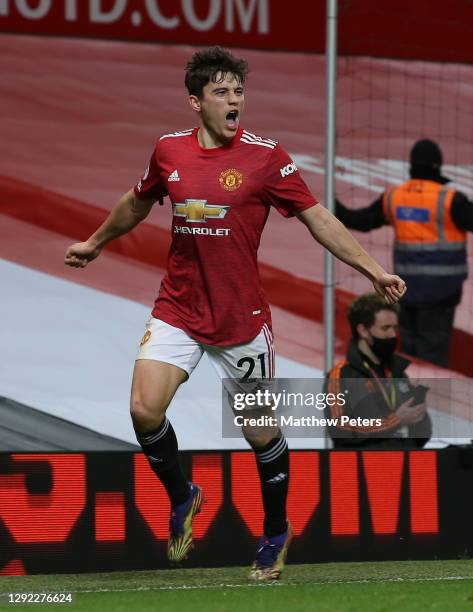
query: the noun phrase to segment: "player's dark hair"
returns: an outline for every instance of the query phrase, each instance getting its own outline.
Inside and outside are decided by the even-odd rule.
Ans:
[[[387,310],[399,314],[399,308],[398,304],[388,304],[381,296],[376,293],[367,293],[359,297],[352,302],[348,309],[348,316],[353,338],[358,339],[357,325],[362,324],[367,328],[371,327],[374,323],[377,312],[383,310]]]
[[[218,46],[214,46],[202,51],[196,52],[188,63],[186,67],[185,85],[190,95],[201,97],[203,89],[210,81],[217,83],[217,76],[221,75],[219,81],[225,79],[227,74],[233,75],[240,84],[243,84],[247,76],[249,70],[247,61],[243,59],[234,57],[230,52]]]

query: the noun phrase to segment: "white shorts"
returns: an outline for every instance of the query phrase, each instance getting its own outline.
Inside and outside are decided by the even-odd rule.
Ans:
[[[221,347],[202,344],[188,336],[186,332],[151,316],[146,325],[146,331],[141,342],[140,348],[136,360],[146,359],[162,361],[176,366],[182,369],[190,376],[205,351],[220,378],[245,379],[252,379],[273,378],[275,374],[275,366],[273,336],[269,327],[265,323],[259,334],[250,342],[246,344],[226,347]]]

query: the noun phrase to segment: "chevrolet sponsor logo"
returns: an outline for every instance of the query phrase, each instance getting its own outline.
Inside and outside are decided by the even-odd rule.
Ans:
[[[228,228],[223,228],[199,227],[193,227],[174,225],[174,233],[177,234],[207,235],[212,236],[229,236],[231,230]]]
[[[173,204],[173,212],[174,216],[185,218],[187,222],[196,223],[205,223],[209,219],[223,219],[230,208],[228,205],[211,205],[207,204],[207,200],[186,199],[184,204]]]

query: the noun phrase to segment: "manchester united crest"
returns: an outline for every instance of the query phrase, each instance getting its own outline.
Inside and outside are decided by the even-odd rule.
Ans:
[[[242,173],[237,170],[233,168],[222,171],[219,177],[219,182],[222,187],[227,191],[233,191],[239,188],[243,181],[243,177]]]

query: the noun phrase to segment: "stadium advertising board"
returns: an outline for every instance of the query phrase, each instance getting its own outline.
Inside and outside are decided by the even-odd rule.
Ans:
[[[288,511],[296,537],[290,553],[290,561],[294,563],[352,560],[454,557],[472,553],[473,541],[470,523],[473,503],[466,493],[471,486],[472,465],[470,451],[450,449],[443,451],[292,451],[291,457],[292,470],[288,504]],[[125,452],[66,453],[64,454],[0,454],[0,573],[4,575],[166,567],[169,505],[165,492],[142,454]],[[198,544],[188,564],[198,566],[246,565],[260,533],[263,514],[253,453],[244,451],[221,452],[183,452],[183,467],[203,487],[206,501],[194,524],[194,535]]]
[[[216,44],[264,49],[279,49],[323,53],[325,45],[325,1],[300,0],[295,6],[276,0],[0,0],[0,31],[7,32],[136,40],[141,41],[204,45]],[[473,16],[473,4],[468,0],[452,0],[449,4],[449,21],[445,23],[445,10],[442,3],[433,3],[428,0],[386,0],[381,4],[375,0],[360,0],[356,2],[345,0],[339,3],[339,48],[341,54],[379,56],[465,62],[473,61],[469,29]]]

